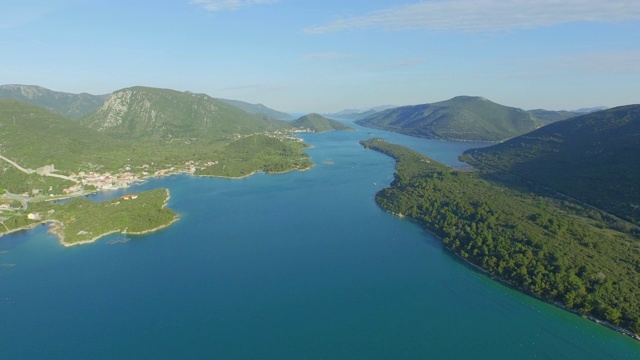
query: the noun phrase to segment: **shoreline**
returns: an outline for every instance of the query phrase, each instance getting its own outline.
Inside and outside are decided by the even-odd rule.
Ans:
[[[138,232],[128,232],[126,228],[124,230],[118,229],[113,230],[96,236],[90,239],[71,243],[64,242],[63,228],[64,224],[59,222],[61,226],[55,229],[51,228],[49,232],[59,237],[60,238],[60,242],[63,246],[68,247],[85,244],[91,243],[95,242],[103,237],[116,233],[119,233],[125,235],[141,235],[150,233],[169,227],[180,219],[180,217],[177,213],[168,223],[162,224],[154,228],[140,231]],[[166,208],[171,197],[169,189],[165,189],[166,197],[160,209]]]
[[[583,317],[617,332],[630,337],[635,340],[640,341],[640,334],[635,333],[631,330],[611,323],[605,320],[597,318],[592,315],[583,315],[576,309],[570,309],[563,304],[551,298],[545,298],[532,292],[525,287],[521,287],[515,284],[510,281],[492,273],[478,264],[474,263],[460,255],[444,243],[443,238],[432,230],[428,225],[427,221],[424,222],[416,218],[407,217],[413,222],[420,226],[424,230],[438,239],[445,249],[457,258],[472,266],[472,268],[489,276],[490,278],[508,286],[513,289],[544,302],[558,307]],[[370,148],[373,150],[389,156],[395,160],[394,181],[386,189],[392,188],[397,179],[399,156],[391,150],[386,149],[382,147],[368,147],[368,142],[373,141],[373,139],[368,141],[362,141],[361,143],[366,149]],[[404,214],[398,213],[398,214],[386,209],[378,200],[378,196],[383,190],[376,192],[375,199],[376,205],[384,211],[398,217],[403,218]]]
[[[116,233],[135,235],[141,235],[150,233],[169,227],[180,219],[179,214],[176,214],[168,223],[162,224],[154,228],[135,232],[128,232],[127,230],[115,229],[109,231],[95,236],[89,239],[74,242],[70,243],[65,241],[64,223],[56,219],[47,219],[32,223],[4,232],[0,232],[0,237],[14,233],[35,228],[40,225],[45,225],[49,224],[49,228],[47,232],[57,237],[58,237],[60,244],[65,247],[69,247],[92,243],[106,236]],[[166,207],[171,197],[169,189],[165,189],[166,197],[161,207],[161,209]]]
[[[384,211],[401,219],[407,219],[417,224],[425,231],[437,239],[444,248],[457,259],[460,260],[477,271],[487,276],[491,279],[527,295],[547,304],[553,305],[557,307],[608,328],[621,334],[629,337],[637,341],[640,341],[640,334],[635,334],[628,330],[601,319],[596,318],[592,316],[583,316],[579,311],[567,308],[565,305],[557,301],[550,301],[517,286],[511,282],[496,275],[492,274],[487,270],[476,264],[458,255],[450,248],[443,243],[441,238],[435,233],[421,224],[420,222],[410,217],[406,217],[402,214],[396,213],[386,210],[376,202],[377,206]]]
[[[70,243],[64,241],[64,235],[60,233],[49,230],[49,232],[56,236],[58,235],[60,244],[66,247],[70,247],[87,244],[93,243],[99,240],[104,237],[112,234],[119,233],[123,235],[142,235],[158,231],[168,227],[177,222],[181,217],[177,216],[167,223],[154,228],[137,232],[128,232],[125,228],[125,230],[116,229],[96,236],[90,239],[76,242]]]
[[[456,142],[472,142],[483,143],[496,144],[501,143],[510,139],[496,140],[489,140],[469,139],[447,138],[443,137],[439,137],[435,138],[436,137],[423,136],[389,129],[381,127],[371,127],[363,125],[357,124],[360,126],[376,130],[387,131],[392,133],[404,135],[416,138],[431,140],[441,141]]]
[[[235,177],[231,176],[215,175],[211,175],[201,174],[203,175],[195,174],[188,174],[196,177],[210,177],[228,179],[242,179],[247,178],[258,173],[263,173],[269,175],[274,175],[283,174],[296,171],[304,172],[309,170],[315,166],[315,163],[311,163],[311,165],[307,167],[303,168],[294,168],[282,171],[271,172],[267,172],[263,170],[256,170],[248,174],[240,176]],[[175,173],[178,174],[180,173]]]
[[[229,179],[244,179],[261,172],[270,175],[282,174],[295,171],[307,171],[314,167],[315,163],[312,162],[307,168],[294,168],[279,172],[265,172],[261,170],[257,170],[245,175],[239,177],[235,177],[212,175],[199,175],[186,171],[179,171],[168,173],[147,176],[133,182],[129,186],[113,189],[98,189],[90,191],[85,191],[75,194],[69,194],[59,197],[41,200],[46,202],[70,199],[94,194],[102,191],[127,189],[133,185],[143,183],[150,179],[183,174],[198,177],[213,177]],[[153,232],[169,226],[179,220],[179,215],[167,224],[156,228],[139,232],[134,232],[126,233],[119,230],[115,230],[110,232],[99,235],[91,239],[70,243],[64,242],[64,236],[58,228],[54,224],[48,231],[59,238],[62,245],[68,247],[84,244],[92,243],[105,236],[118,232],[125,234],[138,235]],[[61,223],[57,220],[53,219],[51,220],[44,220],[9,230],[4,226],[9,231],[0,231],[0,237],[14,233],[34,228],[42,224],[46,224],[51,222],[56,223]],[[166,207],[171,196],[167,188],[167,197],[162,207]]]
[[[0,232],[0,237],[11,234],[16,232],[33,229],[34,228],[40,225],[46,225],[46,223],[53,221],[58,221],[56,220],[44,220],[38,222],[32,223],[13,229],[6,231],[4,231]],[[7,229],[5,224],[5,229]]]
[[[154,228],[137,232],[130,232],[126,230],[120,231],[121,234],[126,235],[141,235],[151,233],[168,227],[177,222],[180,218],[179,216],[175,216],[172,220],[167,223]]]

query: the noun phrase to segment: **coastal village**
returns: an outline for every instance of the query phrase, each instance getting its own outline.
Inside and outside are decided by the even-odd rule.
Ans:
[[[9,217],[24,212],[31,201],[47,201],[86,195],[93,192],[128,188],[135,183],[139,183],[148,178],[184,173],[193,174],[198,170],[202,170],[218,164],[217,160],[200,161],[190,160],[177,165],[167,164],[161,165],[154,163],[144,164],[136,167],[130,164],[125,165],[116,172],[82,171],[65,175],[57,174],[54,163],[34,170],[24,168],[10,160],[2,157],[8,162],[19,170],[29,174],[34,173],[43,176],[49,176],[63,179],[75,183],[63,189],[61,193],[56,193],[53,188],[34,188],[29,191],[18,194],[12,194],[0,188],[0,223]],[[315,132],[311,129],[298,128],[281,131],[265,132],[246,135],[237,134],[230,137],[234,140],[256,135],[263,135],[283,141],[290,141],[303,142],[302,138],[295,136],[296,133],[309,132]],[[36,214],[29,213],[27,218],[38,222],[41,218]]]
[[[150,165],[145,164],[140,167],[136,173],[129,164],[124,167],[122,172],[113,173],[107,172],[102,173],[93,171],[89,172],[82,171],[68,175],[68,179],[76,183],[64,189],[62,194],[53,194],[51,188],[47,189],[34,188],[27,192],[19,194],[13,195],[13,198],[20,197],[30,200],[41,199],[44,195],[56,199],[85,195],[88,193],[99,190],[112,190],[126,188],[137,182],[141,182],[148,178],[183,173],[193,174],[198,169],[204,169],[210,166],[216,165],[219,161],[208,161],[202,164],[192,160],[178,166],[169,165],[157,170],[152,170],[157,167],[153,163]],[[4,210],[12,210],[11,202],[2,202],[0,205],[0,212]],[[10,194],[0,195],[0,199],[9,195]]]

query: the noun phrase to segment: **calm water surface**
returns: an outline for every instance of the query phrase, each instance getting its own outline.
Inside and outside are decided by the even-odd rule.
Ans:
[[[464,149],[485,144],[432,141],[361,128],[356,132],[336,132],[304,136],[315,147],[308,150],[316,166],[308,171],[274,175],[259,174],[239,180],[175,176],[152,180],[128,192],[168,186],[172,195],[169,206],[181,214],[181,220],[166,230],[144,236],[110,236],[90,245],[65,248],[42,227],[0,238],[0,263],[16,266],[0,268],[0,359],[443,359],[478,358],[501,359],[640,359],[640,344],[613,331],[529,297],[485,277],[445,251],[440,242],[409,221],[386,214],[375,205],[374,194],[392,181],[393,160],[381,154],[363,149],[357,141],[377,135],[401,143],[451,165],[460,166],[456,158]],[[120,190],[93,195],[97,201],[124,194]]]

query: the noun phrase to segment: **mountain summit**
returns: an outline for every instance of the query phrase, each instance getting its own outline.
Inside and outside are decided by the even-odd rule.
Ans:
[[[81,120],[83,124],[89,127],[108,134],[124,138],[157,139],[198,139],[202,138],[221,139],[236,134],[249,134],[267,130],[273,123],[207,95],[163,89],[144,87],[133,87],[120,90],[112,93],[108,100],[97,111]]]
[[[398,132],[413,136],[438,139],[461,140],[500,141],[517,136],[536,129],[544,125],[543,122],[525,110],[496,104],[482,97],[458,96],[449,100],[435,103],[401,107],[383,111],[357,121],[359,125]]]
[[[334,130],[356,130],[340,122],[326,117],[316,113],[312,113],[301,117],[291,122],[292,126],[297,129],[304,129],[309,130],[315,132],[324,132]]]
[[[109,95],[92,95],[87,93],[75,94],[50,90],[40,86],[10,84],[10,85],[0,85],[0,98],[17,100],[39,106],[70,119],[78,119],[94,111],[100,107]]]

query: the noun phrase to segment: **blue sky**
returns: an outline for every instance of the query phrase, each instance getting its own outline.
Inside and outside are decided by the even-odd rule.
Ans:
[[[34,84],[62,92],[102,94],[135,85],[141,85],[204,93],[212,96],[264,104],[275,109],[292,112],[327,112],[389,104],[402,105],[436,102],[460,95],[478,95],[504,105],[524,108],[571,109],[640,103],[640,0],[428,0],[422,1],[240,0],[3,0],[0,6],[0,84]]]

